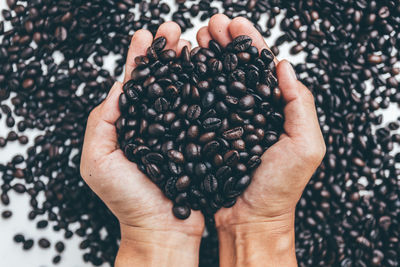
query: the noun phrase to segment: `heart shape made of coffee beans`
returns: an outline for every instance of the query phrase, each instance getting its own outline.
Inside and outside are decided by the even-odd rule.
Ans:
[[[283,129],[283,121],[281,95],[275,75],[274,55],[266,49],[260,51],[252,45],[252,38],[243,35],[236,38],[225,49],[212,39],[209,44],[209,48],[196,47],[190,51],[186,46],[178,59],[174,50],[164,50],[167,40],[163,37],[157,38],[147,50],[146,55],[135,58],[136,67],[132,72],[130,80],[124,84],[119,100],[121,115],[116,124],[120,147],[130,161],[135,162],[140,170],[144,173],[164,192],[165,196],[173,201],[173,214],[181,220],[190,216],[191,210],[200,210],[209,218],[222,207],[230,207],[234,205],[238,196],[250,185],[252,173],[261,162],[261,154],[277,141]]]

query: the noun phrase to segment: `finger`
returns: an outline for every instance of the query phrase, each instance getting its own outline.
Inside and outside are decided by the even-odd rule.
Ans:
[[[155,38],[161,37],[161,36],[165,37],[167,42],[165,48],[166,49],[171,49],[176,50],[181,34],[181,30],[178,24],[174,22],[171,21],[161,24],[157,31]]]
[[[128,52],[126,63],[125,74],[124,79],[124,83],[130,79],[132,70],[134,69],[136,64],[134,60],[137,56],[141,55],[145,55],[147,49],[151,44],[153,40],[153,37],[150,31],[141,29],[141,30],[136,31],[131,40],[131,43]]]
[[[233,39],[241,35],[246,35],[252,38],[252,45],[258,48],[260,52],[265,48],[271,51],[264,39],[260,33],[249,20],[243,17],[235,17],[229,25],[228,29],[230,34],[232,38]],[[275,56],[275,63],[277,64],[278,62]]]
[[[187,46],[190,52],[191,48],[191,44],[188,40],[182,39],[181,38],[178,42],[176,50],[177,54],[177,57],[179,57],[183,48],[186,46]]]
[[[115,124],[120,115],[118,104],[120,94],[122,93],[122,83],[116,82],[114,84],[105,100],[90,113],[87,124],[84,141],[82,156],[90,155],[97,158],[107,155],[117,149],[117,136]],[[95,153],[91,153],[94,151],[95,149]]]
[[[200,28],[197,34],[196,38],[199,45],[201,47],[207,48],[209,45],[210,40],[212,40],[212,38],[209,32],[208,26],[203,26],[205,27]]]
[[[224,47],[232,41],[231,37],[229,33],[228,27],[231,22],[231,21],[226,15],[222,14],[217,14],[213,16],[212,16],[209,22],[208,26],[209,32],[212,38],[213,39],[219,43],[220,45]]]
[[[277,73],[279,84],[285,104],[284,110],[285,120],[284,126],[285,132],[290,138],[313,139],[318,141],[321,137],[321,133],[318,121],[313,97],[311,93],[301,82],[297,80],[296,75],[293,68],[289,62],[284,60],[277,65]]]

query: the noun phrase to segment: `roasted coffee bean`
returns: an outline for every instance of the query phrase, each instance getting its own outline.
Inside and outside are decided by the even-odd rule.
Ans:
[[[221,120],[218,118],[208,118],[204,120],[202,124],[204,130],[209,131],[214,131],[218,129],[221,125]]]
[[[259,156],[255,155],[251,157],[247,163],[248,168],[252,170],[256,168],[261,164],[261,160]]]
[[[183,193],[178,193],[175,198],[174,200],[174,204],[175,203],[179,205],[184,205],[188,204],[188,193],[186,192],[181,192]]]
[[[173,208],[173,213],[176,218],[183,220],[189,217],[191,212],[190,208],[188,206],[184,205],[174,205]]]
[[[208,69],[209,69],[211,73],[218,74],[222,71],[223,67],[223,65],[221,61],[217,59],[213,58],[208,62]]]
[[[238,56],[237,58],[236,54],[230,53],[231,54],[226,54],[223,62],[223,66],[225,70],[225,71],[230,72],[234,71],[237,68],[238,64]]]
[[[269,49],[264,48],[261,52],[261,58],[264,62],[267,65],[271,63],[274,59],[274,55],[272,53]]]
[[[235,127],[237,128],[230,129],[222,133],[222,136],[227,140],[234,140],[239,139],[243,136],[244,132],[244,131],[242,127]]]
[[[57,264],[61,261],[61,257],[62,256],[58,255],[54,257],[53,258],[52,260],[53,264]]]
[[[187,119],[191,121],[195,120],[199,118],[201,114],[201,107],[198,105],[192,105],[188,108],[187,112],[187,116],[186,114]]]
[[[41,248],[49,248],[51,244],[50,245],[50,241],[44,238],[40,238],[42,239],[39,239],[38,244]]]
[[[246,95],[241,98],[240,99],[238,105],[239,103],[239,108],[241,108],[243,110],[247,110],[253,108],[255,104],[255,100],[253,96],[251,95]]]
[[[178,178],[175,185],[176,189],[180,192],[184,191],[189,188],[190,184],[191,184],[191,180],[189,176],[185,175]]]
[[[65,247],[64,243],[62,241],[58,241],[55,245],[55,248],[58,253],[62,253],[64,251]]]
[[[214,132],[207,132],[203,134],[199,137],[198,142],[201,144],[205,144],[215,139],[216,137],[216,133]]]
[[[176,184],[177,178],[175,177],[171,177],[166,181],[164,189],[165,196],[170,199],[174,199],[177,192],[177,190],[175,186]]]
[[[171,174],[175,176],[177,176],[181,175],[182,171],[182,169],[181,165],[179,165],[174,162],[170,162],[172,161],[168,162],[168,169]]]
[[[251,181],[251,177],[250,175],[246,175],[242,177],[236,182],[235,189],[235,190],[239,191],[243,191],[250,183]]]
[[[161,154],[153,152],[151,152],[145,155],[145,157],[147,162],[149,163],[160,164],[164,161],[164,157]]]
[[[15,239],[13,240],[17,243],[20,243],[25,241],[25,237],[21,234],[16,234],[13,239]]]
[[[231,83],[229,87],[230,92],[235,95],[241,95],[245,94],[247,90],[246,86],[242,83],[237,81],[235,81]]]
[[[195,175],[198,177],[204,177],[207,173],[207,168],[206,164],[202,163],[197,163],[194,168]]]
[[[219,152],[220,147],[220,143],[218,141],[214,140],[213,140],[204,145],[202,152],[203,156],[210,157],[211,157],[215,154]]]
[[[200,151],[199,147],[195,144],[194,143],[190,143],[186,145],[185,152],[185,156],[189,161],[194,160],[195,160],[200,157]]]
[[[156,137],[161,136],[165,133],[165,127],[162,125],[158,123],[153,123],[155,124],[150,124],[148,127],[148,133],[152,136]]]
[[[169,150],[168,152],[168,156],[170,160],[176,163],[180,164],[184,163],[185,160],[183,154],[180,152],[176,150]]]
[[[24,241],[23,244],[23,249],[25,250],[29,250],[33,247],[34,243],[35,242],[31,239],[28,239]]]
[[[176,54],[175,50],[169,49],[167,50],[166,50],[162,52],[161,53],[159,57],[160,57],[160,61],[161,60],[164,62],[168,62],[176,58]]]
[[[219,180],[223,180],[227,178],[231,175],[232,171],[232,169],[228,166],[223,166],[219,168],[216,172],[216,176],[218,179]]]
[[[150,68],[146,67],[142,68],[138,67],[133,70],[131,74],[131,79],[134,81],[139,81],[144,79],[148,77],[150,74],[151,73]]]
[[[210,174],[206,176],[203,181],[203,186],[206,193],[212,194],[216,192],[218,187],[218,182],[214,175]]]
[[[12,211],[8,210],[4,210],[6,211],[3,211],[1,215],[2,215],[2,218],[7,219],[11,217],[12,215]]]
[[[161,171],[158,167],[157,165],[153,164],[147,164],[146,167],[146,172],[149,177],[155,182],[159,182],[162,177],[161,175]]]
[[[232,167],[238,163],[239,159],[239,153],[235,150],[231,150],[227,152],[226,152],[223,157],[224,159],[224,163],[229,166]]]
[[[235,52],[241,52],[245,51],[250,47],[252,43],[252,39],[248,36],[244,35],[241,35],[232,40],[232,45]]]
[[[152,43],[152,45],[151,45],[156,52],[159,52],[163,50],[166,45],[167,42],[165,37],[159,36],[161,37],[156,38]]]
[[[216,100],[215,94],[212,92],[206,92],[203,97],[202,100],[202,104],[203,108],[209,108],[214,105],[214,104]]]
[[[169,104],[168,100],[163,97],[162,97],[155,99],[154,106],[155,110],[160,113],[166,112],[169,108]]]

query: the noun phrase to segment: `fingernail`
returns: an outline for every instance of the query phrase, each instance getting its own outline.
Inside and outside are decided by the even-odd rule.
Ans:
[[[285,61],[287,62],[287,71],[291,79],[296,80],[297,80],[297,77],[295,71],[293,67],[289,61]]]

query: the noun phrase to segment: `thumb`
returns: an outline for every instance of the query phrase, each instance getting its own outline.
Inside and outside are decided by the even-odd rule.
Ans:
[[[120,115],[118,104],[119,97],[122,92],[122,83],[118,82],[115,82],[108,95],[105,100],[90,113],[87,123],[82,154],[82,159],[89,155],[96,157],[101,157],[111,153],[117,149],[117,136],[115,124]],[[91,152],[95,151],[95,153]]]
[[[284,112],[285,119],[284,126],[285,133],[291,138],[296,139],[307,139],[315,137],[321,138],[321,133],[318,121],[313,97],[311,93],[301,82],[297,80],[295,72],[291,64],[286,60],[282,60],[277,66],[277,72],[279,87],[282,92],[283,99],[285,103]]]

